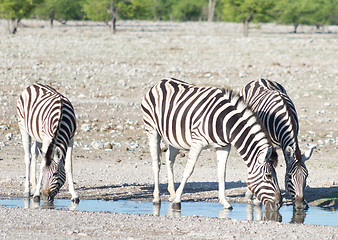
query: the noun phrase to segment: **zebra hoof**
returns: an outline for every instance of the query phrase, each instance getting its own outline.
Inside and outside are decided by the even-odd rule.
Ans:
[[[77,198],[73,198],[70,200],[74,203],[79,204],[80,201],[79,197],[75,197]]]
[[[253,201],[253,205],[257,206],[261,206],[262,204],[259,200],[255,198]]]
[[[34,202],[40,202],[40,196],[34,196],[33,199]]]
[[[234,208],[230,205],[228,206],[224,206],[223,208],[227,210],[232,210]]]
[[[181,210],[181,202],[177,203],[173,202],[171,206],[173,208],[171,209],[177,210]]]

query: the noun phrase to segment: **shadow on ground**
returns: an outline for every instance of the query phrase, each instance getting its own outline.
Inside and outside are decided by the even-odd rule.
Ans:
[[[118,200],[134,200],[151,201],[153,197],[153,185],[133,183],[135,184],[107,185],[92,187],[84,187],[78,188],[79,193],[81,198],[86,199]],[[218,201],[218,182],[192,182],[186,184],[182,198],[183,201]],[[333,186],[329,187],[323,187],[313,188],[307,187],[304,192],[304,196],[310,205],[314,205],[322,207],[329,207],[338,208],[338,187]],[[236,202],[243,202],[246,189],[246,183],[242,182],[227,182],[226,185],[227,198],[231,201]],[[160,184],[161,199],[168,200],[169,196],[167,189],[167,184]],[[286,198],[286,205],[291,204],[288,194],[282,190],[283,197]],[[174,188],[178,189],[179,183],[176,183]]]

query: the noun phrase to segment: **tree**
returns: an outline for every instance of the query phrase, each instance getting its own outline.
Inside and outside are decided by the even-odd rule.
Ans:
[[[52,27],[53,25],[53,21],[56,20],[61,21],[59,22],[66,23],[69,19],[75,20],[79,20],[83,18],[82,5],[83,0],[72,0],[74,1],[66,0],[44,0],[44,2],[36,7],[35,11],[34,11],[36,15],[43,19],[49,19]]]
[[[171,11],[173,3],[173,0],[154,0],[153,11],[155,21],[156,20],[171,20],[172,18],[172,11]]]
[[[319,25],[329,24],[333,25],[337,25],[338,23],[338,5],[336,0],[319,0],[318,3],[317,8],[314,14],[314,19],[316,24]]]
[[[132,19],[145,20],[153,18],[153,13],[152,9],[153,9],[154,0],[131,0],[133,1],[129,1],[119,2],[119,12],[118,17],[122,19]]]
[[[30,16],[30,15],[32,11],[42,0],[0,0],[0,17],[8,20],[8,27],[9,31],[13,34],[15,34],[17,30],[19,22],[24,18]]]
[[[213,21],[214,17],[215,10],[216,6],[219,1],[220,0],[209,0],[208,11],[208,21],[211,22]]]
[[[243,35],[247,37],[248,35],[248,26],[250,21],[257,22],[266,22],[272,19],[272,17],[270,14],[271,9],[274,7],[274,0],[221,0],[223,5],[223,20],[230,21],[239,22],[243,22]]]
[[[114,34],[116,31],[116,23],[117,17],[124,19],[150,19],[152,15],[151,8],[154,0],[86,0],[83,5],[83,9],[89,19],[95,21],[104,21],[107,25],[110,20],[111,22],[112,30]]]
[[[299,24],[314,24],[315,22],[314,14],[320,9],[318,1],[308,0],[280,0],[273,11],[276,13],[277,18],[280,23],[289,24],[293,24],[294,28],[294,33],[296,33],[298,28]]]
[[[109,21],[111,21],[112,31],[114,34],[116,31],[116,21],[118,12],[118,8],[117,3],[118,5],[119,0],[88,0],[83,3],[83,9],[86,15],[90,20],[97,21],[104,21],[107,25]]]
[[[194,21],[202,19],[206,19],[207,16],[203,16],[203,7],[207,7],[207,2],[204,0],[187,0],[183,1],[176,1],[173,5],[172,12],[174,19],[175,19],[179,21]]]

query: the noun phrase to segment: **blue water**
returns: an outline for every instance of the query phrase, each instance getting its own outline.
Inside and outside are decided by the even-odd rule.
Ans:
[[[269,220],[288,223],[296,223],[338,226],[338,211],[332,211],[322,208],[310,206],[308,210],[299,212],[294,212],[292,206],[284,206],[277,212],[270,213],[264,211],[264,208],[247,203],[232,203],[233,210],[224,210],[221,204],[213,202],[182,202],[181,211],[171,210],[169,202],[162,202],[161,207],[153,206],[153,202],[141,201],[128,201],[124,200],[114,201],[92,200],[81,200],[78,205],[73,204],[67,199],[55,199],[53,207],[44,204],[40,205],[35,203],[31,200],[26,201],[22,198],[15,198],[13,199],[0,199],[0,204],[9,207],[52,208],[57,209],[68,210],[85,211],[123,213],[136,214],[148,214],[172,216],[200,216],[209,217],[228,218],[240,220]]]

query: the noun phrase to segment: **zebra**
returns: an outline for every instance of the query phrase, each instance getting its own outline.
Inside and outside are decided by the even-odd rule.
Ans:
[[[52,87],[38,83],[36,83],[27,87],[22,93],[17,101],[17,106],[18,122],[22,138],[25,157],[26,172],[24,196],[30,198],[31,191],[30,187],[35,188],[33,198],[35,202],[40,202],[40,190],[42,186],[41,194],[46,196],[49,203],[53,203],[55,196],[68,178],[69,186],[69,190],[72,196],[72,202],[79,203],[79,198],[74,189],[72,159],[72,154],[76,124],[76,119],[73,107],[69,100],[58,92]],[[37,184],[35,171],[36,165],[36,159],[40,152],[42,156],[42,160],[40,168],[40,173]],[[30,143],[33,138],[33,144]]]
[[[246,102],[262,121],[268,132],[272,142],[276,146],[281,147],[283,152],[286,164],[285,187],[293,202],[295,209],[304,209],[308,208],[307,202],[304,199],[303,191],[306,185],[306,180],[308,176],[308,171],[305,165],[305,161],[311,157],[313,151],[313,147],[311,148],[302,155],[299,148],[298,139],[299,124],[296,109],[293,103],[283,86],[276,82],[261,78],[261,79],[252,81],[242,88],[240,94]]]
[[[231,90],[226,90],[213,87],[199,87],[174,78],[168,78],[162,80],[151,88],[144,97],[141,104],[145,128],[148,137],[151,156],[153,160],[154,185],[153,198],[153,204],[160,204],[159,178],[160,164],[160,142],[162,137],[168,145],[168,149],[166,153],[166,162],[168,174],[168,189],[173,209],[181,209],[181,197],[185,185],[193,171],[197,160],[202,150],[208,148],[215,148],[218,162],[219,202],[226,208],[233,208],[225,198],[225,169],[231,145],[235,146],[248,167],[248,186],[269,210],[278,210],[281,205],[281,196],[274,167],[277,163],[277,155],[268,136],[257,117],[247,106],[239,95]],[[182,181],[176,192],[174,187],[173,168],[175,158],[181,148],[189,151],[189,157],[183,175]]]

